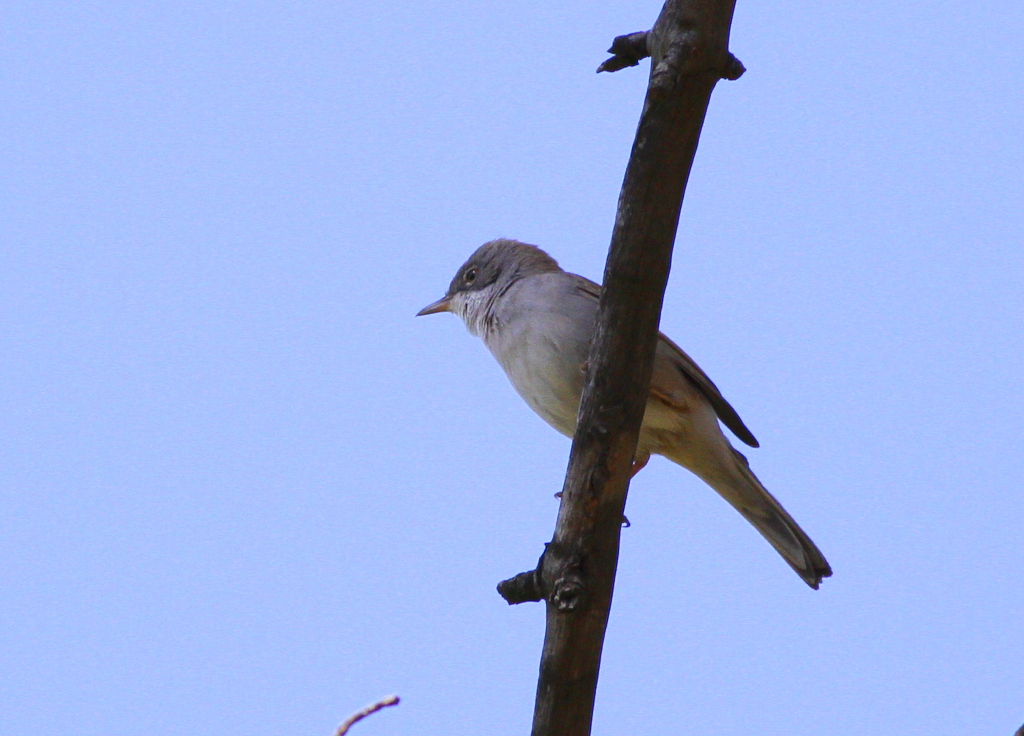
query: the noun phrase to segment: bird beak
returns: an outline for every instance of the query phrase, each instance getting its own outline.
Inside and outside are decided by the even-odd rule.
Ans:
[[[437,313],[450,311],[451,302],[450,301],[450,297],[446,296],[420,310],[416,316],[423,316]]]

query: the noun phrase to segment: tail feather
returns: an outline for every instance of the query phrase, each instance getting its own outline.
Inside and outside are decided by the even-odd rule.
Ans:
[[[821,552],[814,543],[776,499],[769,493],[750,469],[746,458],[733,448],[736,472],[730,475],[720,483],[716,482],[711,485],[751,523],[810,587],[817,589],[822,579],[832,575],[831,567]]]

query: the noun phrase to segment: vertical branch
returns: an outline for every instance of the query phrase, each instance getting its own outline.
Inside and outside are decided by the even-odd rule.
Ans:
[[[719,78],[738,78],[744,68],[727,50],[734,0],[667,0],[652,31],[617,38],[611,57],[598,71],[616,71],[650,55],[652,65],[647,95],[623,183],[604,276],[604,287],[588,364],[588,371],[554,536],[536,570],[505,582],[498,589],[510,602],[544,598],[547,602],[547,628],[542,656],[533,727],[533,736],[585,736],[590,732],[602,647],[611,604],[619,549],[619,535],[633,459],[649,391],[659,321],[682,200],[711,93]]]

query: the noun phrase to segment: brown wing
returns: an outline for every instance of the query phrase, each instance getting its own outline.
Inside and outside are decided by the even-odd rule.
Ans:
[[[660,338],[667,348],[676,367],[701,393],[708,401],[723,424],[734,433],[736,437],[751,447],[759,447],[759,443],[733,408],[722,395],[718,388],[694,361],[677,345],[662,333],[659,333]],[[577,280],[577,288],[580,293],[597,300],[600,298],[602,287],[583,277],[574,275]]]
[[[592,298],[597,302],[600,298],[603,287],[584,277],[576,274],[567,274],[573,277],[576,284],[576,288],[578,292]]]
[[[722,395],[718,388],[694,361],[677,345],[663,334],[659,333],[661,340],[670,348],[671,356],[680,372],[693,383],[709,402],[720,420],[743,442],[752,447],[759,447],[759,443],[733,408]]]

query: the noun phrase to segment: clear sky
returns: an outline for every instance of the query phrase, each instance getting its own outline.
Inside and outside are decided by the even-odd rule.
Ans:
[[[569,443],[528,410],[484,348],[450,314],[415,320],[475,246],[499,235],[546,247],[567,269],[600,279],[620,184],[646,85],[647,67],[595,75],[613,36],[650,27],[659,3],[6,2],[0,17],[0,734],[325,736],[352,710],[394,691],[404,702],[354,727],[353,734],[528,734],[545,616],[539,603],[508,608],[493,585],[532,566],[552,532]],[[1010,735],[1024,720],[1024,509],[1021,480],[1024,350],[1024,3],[1004,2],[738,3],[731,46],[750,71],[715,91],[685,202],[662,325],[708,372],[760,440],[751,465],[824,551],[836,575],[811,592],[739,515],[686,471],[658,457],[633,483],[596,710],[594,734]]]

